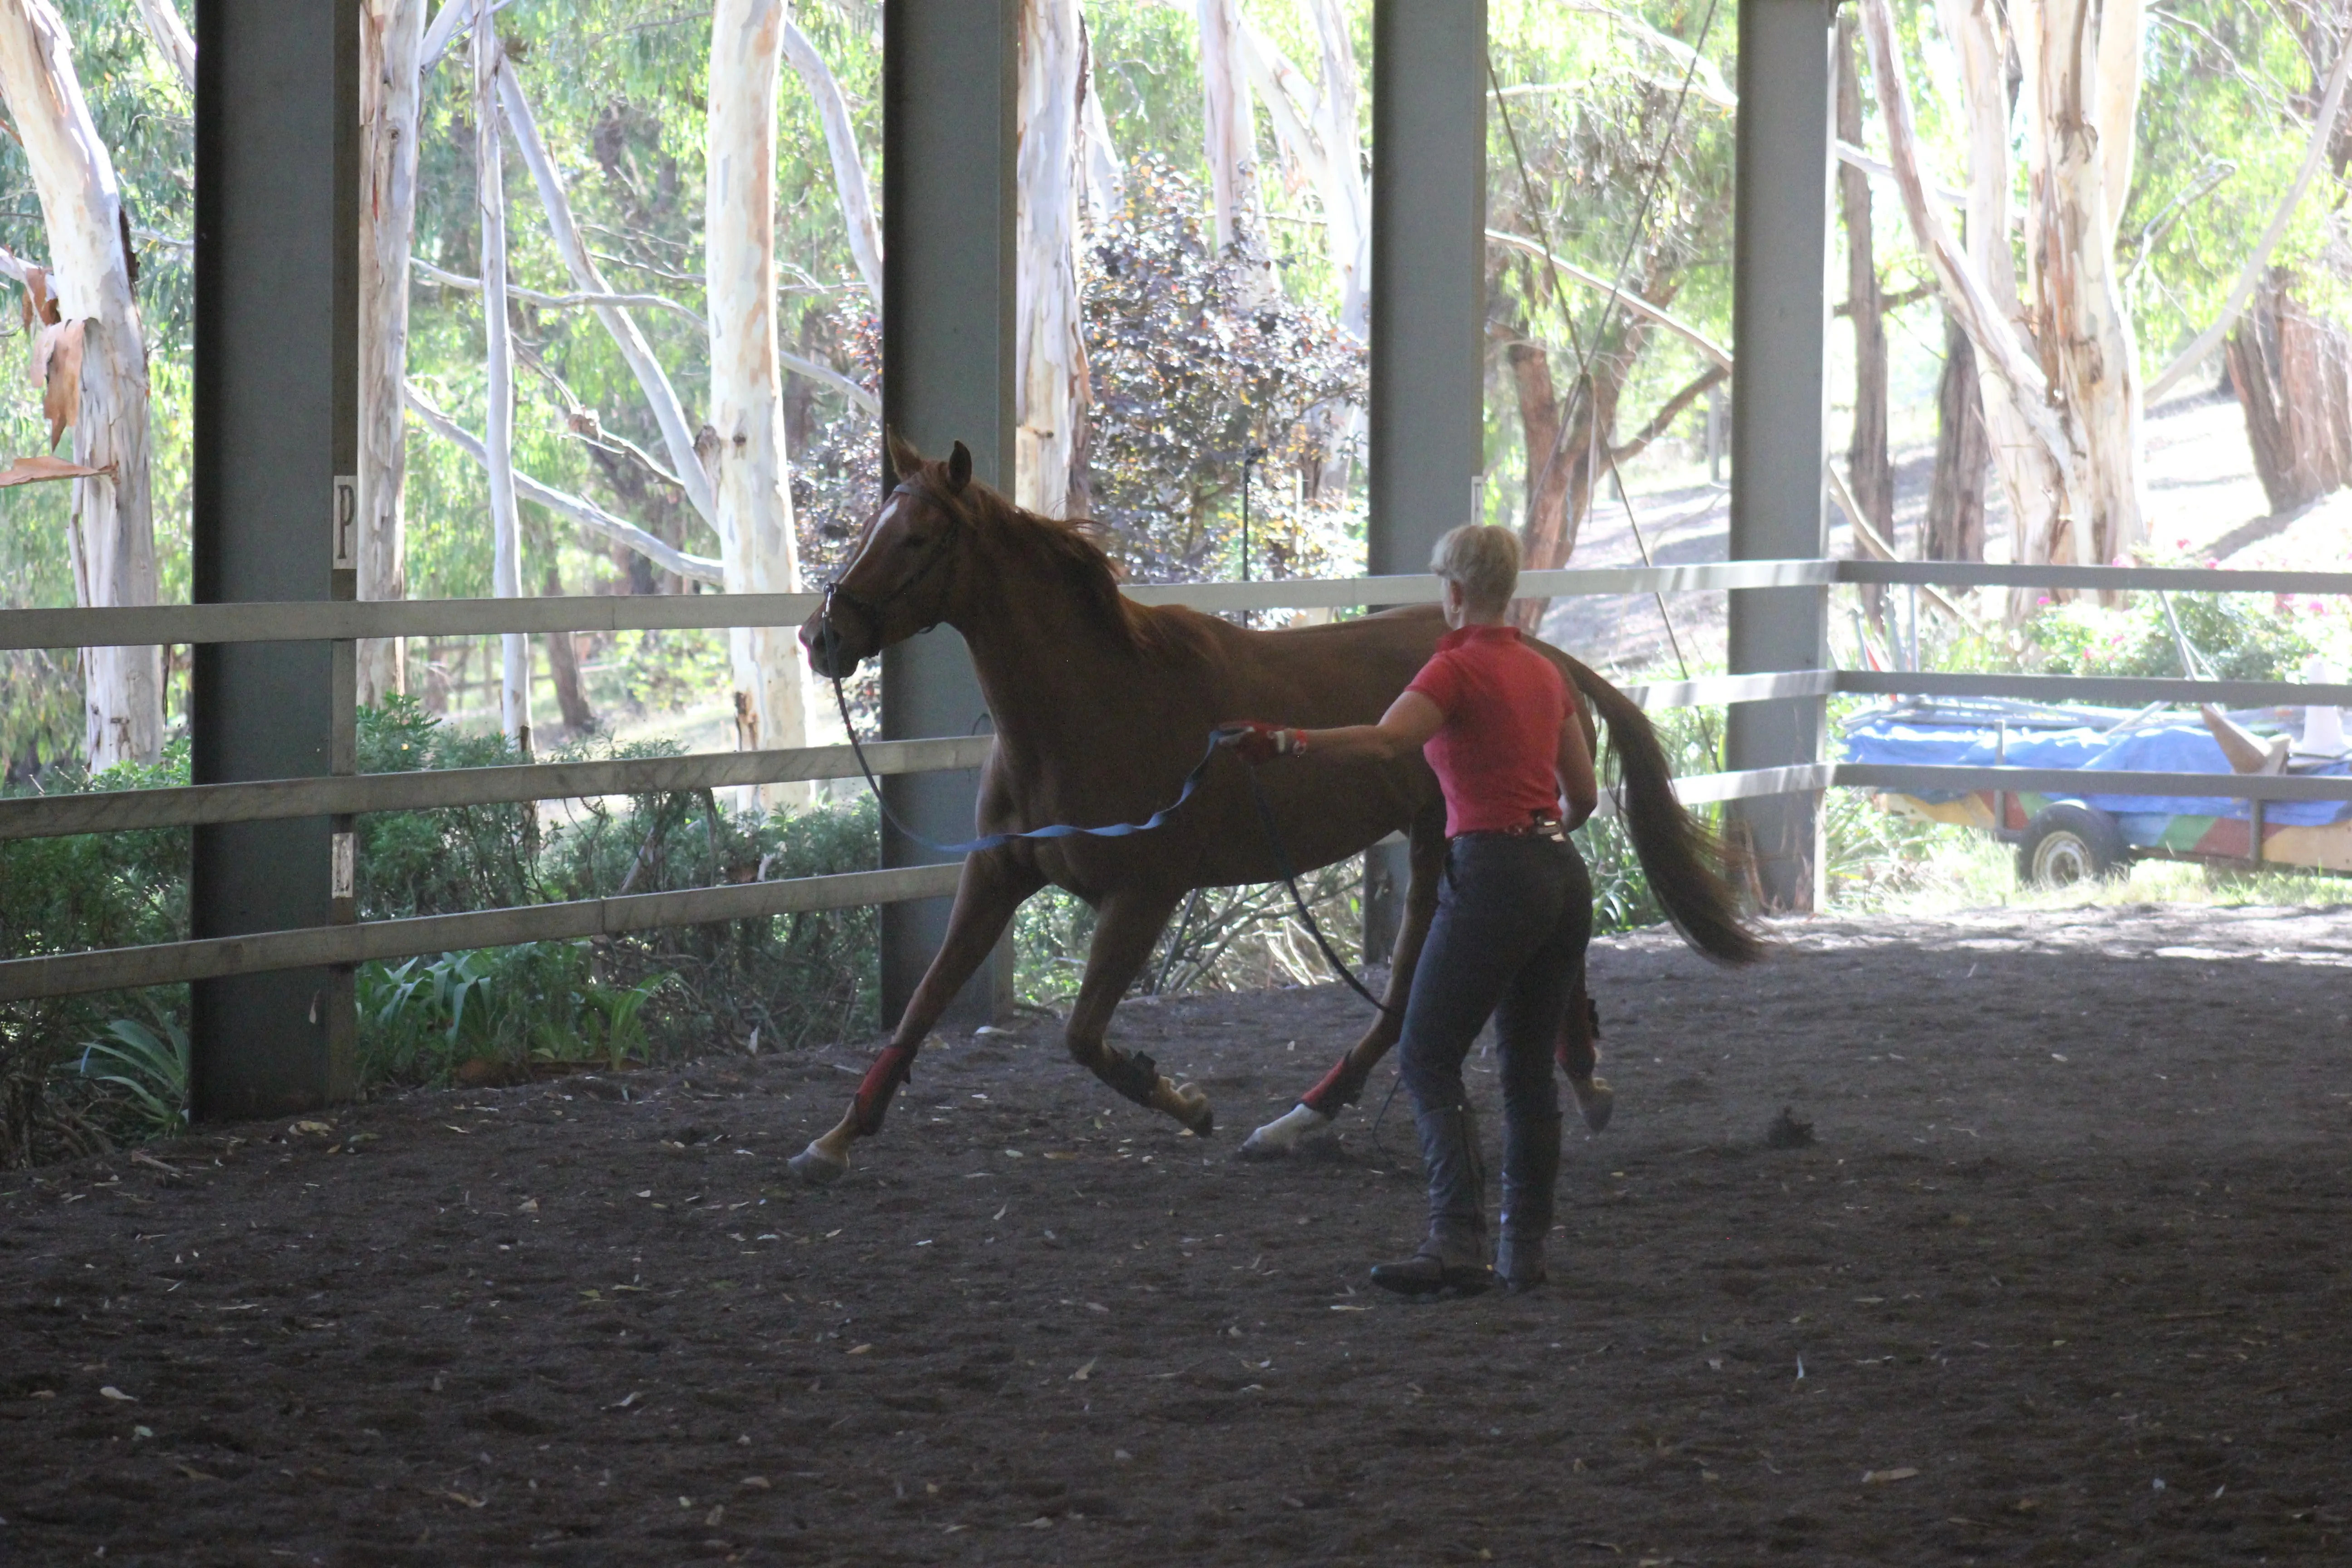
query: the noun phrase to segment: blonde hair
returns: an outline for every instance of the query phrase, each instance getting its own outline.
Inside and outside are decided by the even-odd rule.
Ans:
[[[1468,608],[1482,615],[1498,611],[1514,597],[1521,560],[1520,542],[1511,530],[1496,526],[1468,524],[1451,530],[1436,543],[1429,568],[1443,580],[1459,585]]]

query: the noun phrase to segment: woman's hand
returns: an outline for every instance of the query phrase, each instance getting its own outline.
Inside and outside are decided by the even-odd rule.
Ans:
[[[1263,765],[1281,758],[1298,754],[1307,749],[1302,731],[1255,721],[1227,721],[1216,727],[1218,744],[1235,752],[1252,766]]]

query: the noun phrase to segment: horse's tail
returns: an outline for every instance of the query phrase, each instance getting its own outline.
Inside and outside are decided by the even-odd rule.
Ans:
[[[1754,963],[1765,956],[1765,944],[1740,917],[1738,896],[1725,875],[1737,858],[1733,849],[1681,805],[1674,794],[1670,766],[1652,723],[1633,700],[1592,670],[1570,658],[1567,662],[1572,679],[1608,728],[1608,745],[1617,763],[1622,786],[1622,820],[1654,893],[1684,939],[1703,955],[1730,965]]]

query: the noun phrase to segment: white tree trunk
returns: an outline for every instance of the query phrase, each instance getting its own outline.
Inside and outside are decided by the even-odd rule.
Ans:
[[[671,472],[677,477],[697,513],[715,527],[715,508],[709,480],[697,457],[696,427],[690,423],[668,378],[628,310],[618,304],[598,303],[594,308],[637,382],[662,434]],[[538,130],[536,121],[512,66],[499,72],[499,94],[519,151],[531,174],[549,220],[551,237],[577,291],[593,296],[612,294],[587,251],[561,179]]]
[[[1204,100],[1204,153],[1211,171],[1213,237],[1220,255],[1235,254],[1242,265],[1244,304],[1272,298],[1278,289],[1264,247],[1262,206],[1257,185],[1254,101],[1247,77],[1248,50],[1240,0],[1196,0]]]
[[[1360,342],[1369,340],[1369,279],[1370,260],[1370,192],[1362,164],[1359,113],[1360,86],[1348,19],[1339,0],[1301,0],[1317,27],[1321,79],[1319,89],[1310,86],[1300,68],[1258,28],[1244,24],[1248,79],[1257,97],[1265,102],[1285,153],[1315,187],[1324,214],[1326,249],[1339,291],[1341,326]]]
[[[2136,351],[2114,269],[2108,158],[2100,148],[2100,37],[2090,0],[2015,0],[2008,37],[1990,0],[1943,0],[1942,19],[1959,58],[1970,151],[1968,248],[1963,251],[1927,197],[1912,109],[1886,0],[1864,0],[1864,24],[1898,184],[1915,236],[1979,357],[1986,422],[2013,521],[2013,560],[2098,564],[2126,554],[2142,535],[2141,448]],[[2023,69],[2017,119],[2024,125],[2026,289],[2021,296],[2010,254],[2009,106],[2003,64],[2012,46]],[[2120,114],[2137,92],[2110,82],[2108,111]],[[2117,8],[2118,26],[2138,26],[2136,7]],[[2031,595],[2012,595],[2011,616],[2023,615]],[[2129,125],[2108,125],[2104,134],[2129,136]]]
[[[2028,188],[2026,241],[2035,288],[2033,318],[2045,372],[2074,447],[2068,493],[2040,558],[2078,564],[2104,564],[2124,559],[2144,534],[2144,495],[2137,344],[2114,263],[2115,214],[2125,193],[2107,184],[2114,152],[2102,149],[2103,130],[2126,144],[2121,167],[2127,174],[2130,123],[2103,128],[2096,119],[2104,99],[2126,106],[2137,104],[2138,7],[2128,3],[2116,9],[2131,31],[2131,48],[2116,51],[2129,83],[2102,81],[2104,30],[2118,15],[2103,15],[2097,0],[2039,0],[2016,7],[2042,35],[2031,56],[2038,79],[2027,142],[2040,151]]]
[[[2054,419],[2036,423],[2027,410],[2046,406],[2048,392],[2040,380],[2010,237],[2013,213],[2006,37],[1991,0],[1942,0],[1939,19],[1961,62],[1955,95],[1968,150],[1965,250],[1945,293],[1951,295],[1955,282],[1973,287],[1979,299],[1973,310],[1953,310],[1976,348],[1980,367],[1994,360],[1981,340],[1996,333],[2006,353],[1979,376],[1979,392],[1997,475],[2010,506],[2011,561],[2042,560],[2066,481],[2058,460],[2063,448]],[[1892,139],[1899,132],[1905,144],[1896,179],[1910,211],[1910,193],[1902,168],[1919,179],[1916,144],[1900,78],[1878,64],[1874,37],[1874,77],[1881,85],[1882,109]],[[1900,124],[1884,108],[1889,81],[1906,107]],[[1914,214],[1914,233],[1921,232],[1921,218]]]
[[[51,251],[54,286],[64,321],[81,323],[82,358],[73,426],[74,462],[110,473],[74,479],[68,543],[79,606],[152,605],[159,594],[152,516],[149,386],[142,324],[132,289],[125,220],[111,161],[98,134],[78,81],[65,26],[48,0],[0,0],[0,89],[37,187]],[[82,649],[86,761],[92,769],[157,759],[162,740],[162,651],[152,647]]]
[[[409,261],[415,222],[421,92],[418,63],[425,22],[425,0],[364,0],[361,10],[362,175],[359,296],[360,418],[358,595],[362,600],[393,600],[405,597],[404,492],[405,437],[404,395],[409,310]],[[357,648],[358,702],[379,707],[388,696],[405,691],[404,643],[399,638],[362,639]],[[169,6],[169,0],[142,0],[142,5]]]
[[[714,13],[709,82],[706,244],[711,363],[710,474],[729,592],[786,593],[799,590],[796,548],[788,485],[775,306],[777,275],[774,232],[779,75],[785,12],[784,0],[719,0]],[[801,746],[806,735],[804,685],[797,642],[790,627],[736,627],[730,634],[740,746],[745,750]],[[788,791],[762,791],[767,805],[788,799]]]
[[[883,310],[882,235],[846,100],[827,63],[797,25],[786,20],[783,52],[815,101],[824,128],[852,256],[867,289],[875,315],[878,318]]]
[[[508,266],[499,104],[496,82],[502,65],[502,47],[491,24],[493,0],[474,0],[475,114],[477,119],[478,208],[482,255],[484,317],[487,351],[485,443],[493,538],[493,596],[510,599],[521,596],[519,524],[512,463],[513,385],[512,353],[506,289]],[[501,635],[501,725],[503,733],[527,754],[531,750],[530,660],[527,636],[511,633]]]
[[[149,36],[160,54],[192,95],[195,85],[195,46],[173,0],[138,0],[138,8]]]
[[[1122,211],[1125,205],[1124,169],[1098,93],[1089,39],[1087,54],[1082,121],[1083,142],[1082,149],[1088,221],[1100,229]]]
[[[1326,252],[1339,294],[1341,327],[1362,343],[1370,341],[1370,193],[1362,165],[1358,114],[1360,87],[1347,18],[1337,0],[1306,0],[1318,36],[1322,82],[1319,90],[1310,88],[1299,68],[1256,27],[1244,25],[1248,77],[1257,97],[1265,103],[1277,137],[1290,160],[1316,188],[1325,220]],[[1327,457],[1316,489],[1334,494],[1346,487],[1350,445],[1363,428],[1364,409],[1344,404],[1316,410],[1315,427]]]
[[[1082,132],[1087,40],[1078,0],[1024,0],[1021,10],[1017,142],[1016,460],[1015,503],[1052,518],[1067,516],[1074,486],[1083,494],[1083,476],[1077,472],[1089,395],[1079,283],[1079,218],[1087,198]]]

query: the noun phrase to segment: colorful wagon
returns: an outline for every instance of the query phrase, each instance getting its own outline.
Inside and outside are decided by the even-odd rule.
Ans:
[[[2096,789],[2098,772],[2234,774],[2216,735],[2193,716],[1981,700],[1960,701],[1906,700],[1868,710],[1842,724],[1845,760],[1855,763],[2078,770],[2086,774],[2081,793],[1999,790],[1883,792],[1874,796],[1881,808],[1902,816],[1979,828],[2015,847],[2020,881],[2053,886],[2120,874],[2136,859],[2166,858],[2238,866],[2259,864],[2336,873],[2352,872],[2352,802],[2250,801],[2221,795],[2114,795]],[[2352,774],[2335,709],[2259,709],[2229,714],[2235,724],[2271,742],[2291,774]]]

